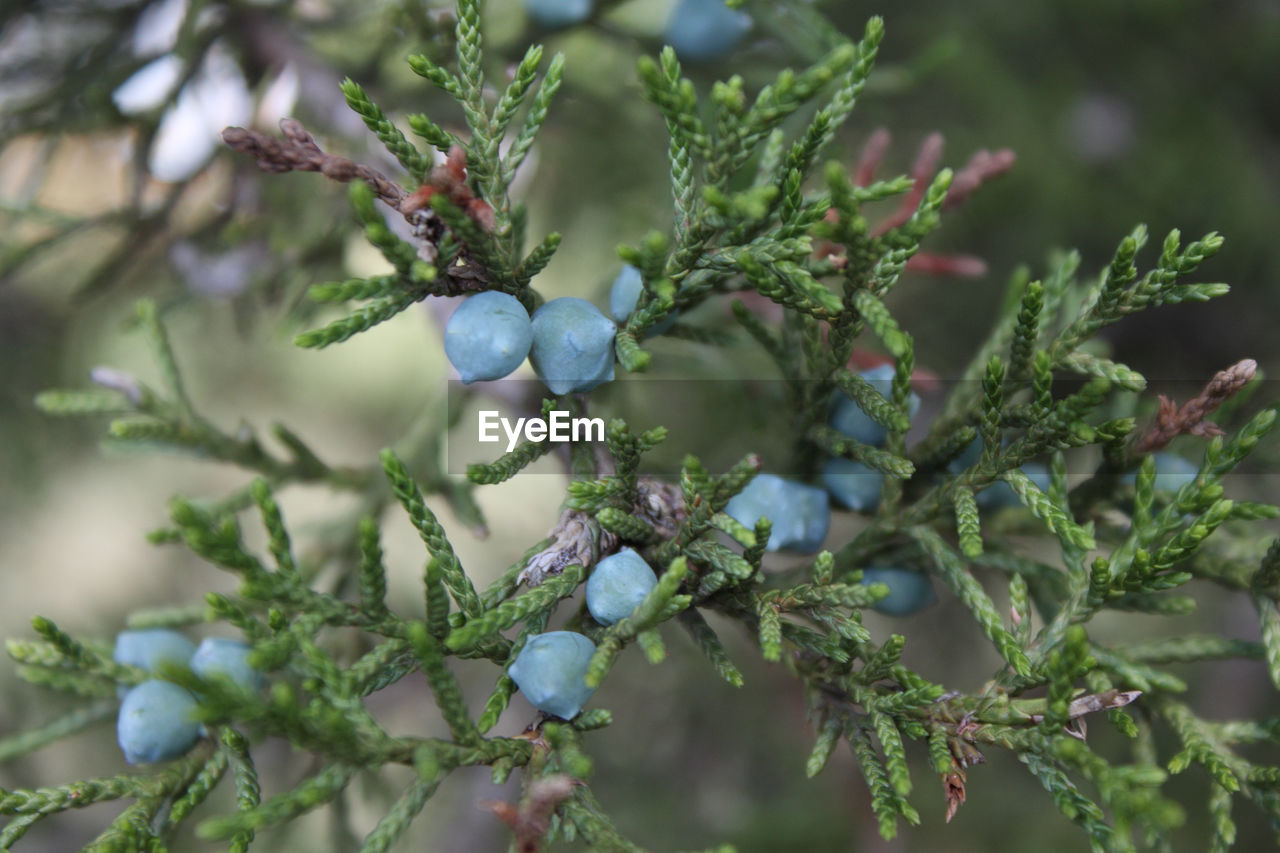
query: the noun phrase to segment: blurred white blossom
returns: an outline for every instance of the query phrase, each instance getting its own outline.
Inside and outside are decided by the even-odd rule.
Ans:
[[[182,76],[183,63],[176,55],[168,54],[150,62],[137,71],[115,90],[111,98],[123,115],[132,115],[147,112],[164,104]]]
[[[267,86],[261,95],[255,115],[255,123],[260,126],[271,127],[277,126],[280,120],[291,115],[299,97],[300,89],[300,79],[297,69],[293,63],[287,63]]]
[[[207,53],[199,71],[181,90],[176,101],[164,114],[149,155],[148,168],[153,176],[161,181],[178,182],[190,178],[207,162],[220,144],[220,133],[226,126],[247,124],[253,112],[253,101],[240,68],[220,45],[214,45]]]
[[[190,241],[179,241],[170,248],[170,260],[181,276],[190,291],[206,298],[223,299],[238,295],[246,288],[256,270],[268,260],[269,255],[266,245],[259,241],[250,242],[219,254],[203,252]]]
[[[139,57],[160,55],[168,52],[176,45],[181,27],[186,17],[188,4],[187,0],[159,0],[150,5],[140,14],[133,33],[132,48],[134,55]]]

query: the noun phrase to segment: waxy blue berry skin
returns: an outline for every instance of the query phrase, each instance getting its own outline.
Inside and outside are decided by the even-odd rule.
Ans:
[[[517,369],[528,355],[532,344],[532,327],[529,315],[519,300],[508,294],[495,291],[486,291],[467,298],[452,314],[445,328],[445,352],[450,362],[458,371],[465,385],[476,381],[501,379]]]
[[[596,650],[595,644],[584,635],[568,631],[553,631],[530,637],[508,670],[508,674],[533,706],[544,712],[568,720],[576,715],[595,690],[584,682],[589,663]]]
[[[823,468],[821,476],[823,484],[832,497],[840,504],[857,512],[867,513],[875,510],[879,503],[884,476],[882,472],[877,471],[857,462],[842,458],[832,458],[827,461]]]
[[[168,629],[125,630],[117,635],[112,658],[116,662],[139,667],[149,672],[154,671],[162,662],[186,666],[197,649],[195,644],[186,636]]]
[[[586,392],[614,378],[614,342],[617,326],[589,301],[574,297],[563,297],[549,301],[535,311],[532,320],[533,337],[530,360],[538,376],[554,394]]]
[[[593,0],[524,0],[524,7],[528,15],[540,26],[550,29],[564,28],[581,22],[591,15]]]
[[[924,572],[893,568],[868,568],[863,571],[862,584],[883,583],[889,587],[889,595],[873,606],[874,611],[893,616],[905,616],[916,612],[936,602],[937,598],[929,577]]]
[[[637,268],[628,264],[624,266],[614,281],[610,293],[609,309],[611,317],[619,326],[623,325],[634,311],[644,290],[641,274]],[[646,336],[666,333],[677,321],[674,310],[665,319],[645,331]]]
[[[198,677],[224,676],[242,688],[253,691],[259,690],[263,686],[264,676],[250,665],[249,658],[252,648],[247,644],[237,640],[218,638],[205,638],[190,660],[190,668]]]
[[[170,682],[150,680],[135,686],[125,694],[119,713],[117,724],[118,743],[128,764],[147,764],[174,759],[183,755],[194,745],[200,734],[201,725],[194,716],[198,702],[188,691]]]
[[[976,502],[980,508],[998,509],[1023,505],[1012,488],[1006,481],[998,480],[976,495]],[[1047,467],[1041,463],[1029,462],[1020,467],[1020,471],[1025,475],[1042,491],[1047,492],[1051,484],[1051,476]]]
[[[643,290],[642,276],[638,268],[626,263],[622,268],[611,286],[609,305],[610,314],[617,323],[624,323],[629,316],[635,309]]]
[[[771,474],[758,474],[742,491],[731,499],[725,508],[726,513],[748,528],[752,528],[761,517],[767,517],[772,523],[771,534],[766,547],[768,551],[788,550],[803,553],[813,553],[819,549],[828,531],[830,520],[829,500],[825,490],[782,478]]]
[[[843,394],[837,394],[829,422],[832,428],[864,444],[879,446],[887,439],[887,430],[866,414],[854,400]],[[895,367],[886,364],[862,372],[858,375],[866,380],[887,400],[891,397]],[[908,399],[908,415],[913,417],[920,407],[920,398],[912,391]]]
[[[611,625],[630,615],[657,584],[656,575],[647,562],[633,549],[626,548],[598,562],[586,584],[586,602],[591,615],[603,625]]]
[[[663,36],[665,43],[673,47],[680,59],[688,61],[707,61],[719,58],[733,50],[752,26],[752,20],[744,11],[728,9],[723,0],[678,0],[670,13]]]

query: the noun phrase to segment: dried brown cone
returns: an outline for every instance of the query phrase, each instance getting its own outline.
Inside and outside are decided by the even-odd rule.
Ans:
[[[240,127],[227,127],[222,134],[222,139],[232,149],[255,158],[262,170],[272,173],[281,173],[291,171],[307,171],[318,172],[333,180],[345,182],[364,180],[382,201],[397,209],[406,194],[402,188],[378,171],[341,156],[325,153],[301,123],[295,119],[285,118],[279,123],[283,136],[279,137]]]
[[[1132,448],[1133,455],[1142,455],[1162,449],[1177,436],[1184,434],[1206,437],[1222,434],[1222,430],[1207,417],[1254,378],[1258,366],[1253,359],[1245,359],[1217,373],[1197,396],[1181,406],[1162,394],[1159,398],[1159,408],[1154,423],[1135,442]]]
[[[419,240],[418,252],[421,259],[434,263],[437,257],[437,247],[446,227],[431,211],[427,202],[434,192],[443,192],[463,208],[483,229],[492,230],[493,212],[488,204],[471,196],[465,185],[465,156],[460,148],[450,152],[449,163],[433,170],[432,177],[443,182],[442,187],[429,183],[412,194],[377,170],[344,157],[324,152],[303,125],[297,119],[285,118],[280,121],[282,136],[278,137],[242,127],[229,127],[222,132],[222,139],[232,149],[255,158],[262,170],[275,174],[293,171],[318,172],[338,182],[364,181],[379,199],[398,212],[413,228],[414,237]],[[447,292],[461,294],[481,289],[489,276],[465,247],[460,255],[443,270]]]
[[[946,806],[945,820],[948,824],[965,801],[966,795],[967,773],[957,764],[953,763],[951,770],[942,775],[942,781]]]

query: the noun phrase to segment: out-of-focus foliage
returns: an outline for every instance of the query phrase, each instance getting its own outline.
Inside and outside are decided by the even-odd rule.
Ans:
[[[1154,380],[1205,375],[1247,352],[1268,366],[1277,354],[1266,322],[1280,268],[1270,235],[1280,201],[1266,155],[1276,147],[1276,115],[1267,102],[1280,25],[1264,3],[1237,3],[1223,11],[1193,4],[956,4],[904,2],[884,10],[858,4],[825,4],[842,33],[859,33],[868,14],[884,11],[892,35],[853,121],[826,153],[852,170],[859,150],[878,125],[894,132],[883,174],[906,171],[917,144],[938,128],[947,133],[945,162],[960,166],[970,150],[1009,146],[1019,165],[929,239],[931,251],[962,250],[985,260],[988,276],[900,288],[885,299],[898,325],[914,334],[916,365],[953,378],[950,361],[977,348],[1014,266],[1026,262],[1041,276],[1046,246],[1081,246],[1087,280],[1103,268],[1119,234],[1146,220],[1154,233],[1225,231],[1230,242],[1208,273],[1236,287],[1231,299],[1140,314],[1109,332],[1118,367],[1085,352],[1076,362],[1124,387],[1134,367]],[[3,460],[13,475],[0,508],[37,502],[48,471],[94,464],[67,441],[92,434],[34,418],[28,402],[39,388],[82,384],[84,369],[109,353],[100,321],[143,292],[159,304],[134,315],[155,341],[161,313],[181,327],[179,354],[227,412],[243,394],[273,397],[272,418],[303,398],[280,352],[251,342],[282,326],[288,337],[333,319],[303,293],[317,281],[365,280],[371,263],[357,246],[372,200],[353,218],[346,194],[312,176],[264,177],[248,160],[219,153],[190,180],[161,184],[145,174],[165,109],[123,118],[110,95],[150,58],[110,31],[132,32],[146,5],[32,3],[6,8],[0,52],[6,91],[0,122],[0,190],[5,232],[0,247],[1,360],[8,371]],[[800,779],[810,730],[800,703],[780,707],[776,695],[795,685],[728,631],[720,631],[748,686],[740,694],[710,681],[688,642],[661,668],[623,658],[609,685],[632,680],[609,729],[588,735],[597,770],[592,786],[623,834],[659,848],[732,840],[743,850],[848,849],[849,835],[875,833],[864,786],[842,752],[826,782]],[[550,292],[601,296],[618,263],[612,247],[668,225],[672,186],[663,121],[639,96],[634,60],[657,50],[661,4],[604,4],[587,26],[535,34],[514,1],[485,4],[487,69],[512,71],[534,37],[567,56],[562,92],[525,164],[534,186],[514,185],[511,196],[528,200],[528,231],[535,241],[554,226],[566,239],[544,274]],[[296,113],[331,150],[400,174],[345,106],[337,82],[347,74],[406,130],[410,114],[427,114],[449,133],[466,135],[463,111],[406,70],[403,55],[418,51],[443,64],[454,55],[452,11],[416,4],[299,4],[194,4],[175,48],[193,75],[211,50],[237,65],[264,131],[275,122],[260,103],[292,62],[298,82]],[[357,452],[359,471],[321,462],[289,431],[268,439],[190,408],[161,347],[162,391],[119,403],[128,416],[111,441],[179,445],[256,469],[274,483],[324,483],[355,494],[355,514],[380,509],[388,497]],[[1007,785],[1026,785],[1026,769],[992,751],[992,765],[970,770],[971,798],[953,825],[941,825],[943,796],[916,784],[926,826],[911,841],[925,849],[1055,849],[1038,798],[1009,815]],[[998,662],[988,642],[1000,636],[948,550],[923,532],[911,540],[983,621],[984,639],[965,607],[906,623],[903,665],[935,681],[977,692]],[[1107,613],[1097,623],[1131,640],[1120,648],[1197,686],[1191,707],[1204,719],[1259,718],[1277,711],[1260,664],[1218,671],[1186,660],[1263,652],[1256,644],[1141,647],[1138,617]],[[684,69],[701,89],[737,70],[752,94],[784,65],[804,66],[824,53],[823,38],[785,18],[755,34],[727,61]],[[1165,696],[1150,706],[1219,781],[1253,771],[1213,766],[1220,745],[1264,739],[1268,725],[1232,724],[1202,745],[1190,710]],[[1188,809],[1189,834],[1225,833],[1226,795],[1186,775],[1174,777],[1168,795],[1183,803],[1210,803],[1211,813]],[[479,522],[470,494],[443,475],[430,441],[410,460],[425,491],[438,492],[466,525]],[[1088,669],[1080,637],[1060,633],[1046,707],[1060,717],[1074,667]],[[183,535],[200,538],[205,517],[257,503],[270,526],[271,497],[240,487],[223,503],[175,510]],[[1201,592],[1199,615],[1178,617],[1190,632],[1216,632],[1257,618]],[[221,317],[220,337],[239,329],[245,351],[201,358],[196,334],[207,316]],[[890,749],[887,777],[871,780],[882,822],[902,793],[905,768]],[[1046,501],[1012,474],[1009,485],[1069,541],[1060,492]],[[1087,824],[1093,819],[1039,750],[1030,769]],[[1057,736],[1052,755],[1117,791],[1093,759]],[[1094,752],[1120,751],[1125,724],[1116,710],[1089,734]],[[953,520],[966,555],[975,552],[976,508],[956,494]],[[1110,808],[1148,816],[1154,832],[1173,819],[1163,802],[1110,800]],[[1176,508],[1220,515],[1209,472]],[[869,734],[892,745],[895,725],[887,711],[851,737],[866,762]],[[1017,562],[996,547],[985,563],[1002,573],[1040,578],[1042,562]],[[981,528],[1014,544],[1035,528],[1007,514]],[[894,356],[908,351],[874,304],[863,307]],[[1053,591],[1013,583],[1006,600],[1018,613]],[[340,535],[307,555],[315,566],[354,552]],[[436,690],[450,691],[427,641],[414,647]],[[575,772],[576,734],[552,732],[557,759]],[[406,793],[406,809],[435,786],[425,759]],[[492,686],[488,672],[460,678],[474,709]],[[1005,707],[972,708],[954,703],[998,733]],[[1242,849],[1267,832],[1238,807]],[[767,657],[775,655],[776,614],[756,630]],[[424,402],[417,387],[382,398],[404,420],[403,397]],[[376,447],[399,433],[361,424],[362,439]],[[445,702],[454,738],[470,737],[455,705]],[[1113,658],[1091,674],[1093,691],[1119,670]],[[315,779],[336,791],[348,778],[328,769]],[[503,567],[534,541],[513,535]],[[48,92],[65,62],[77,83]],[[716,374],[716,357],[690,359],[689,369]],[[886,643],[874,665],[892,667],[900,650]],[[819,712],[820,745],[841,733]],[[693,344],[657,341],[654,370],[667,370],[663,347]],[[671,777],[672,762],[697,769],[688,783]],[[240,747],[229,734],[218,753],[232,763]],[[916,777],[930,778],[929,765],[908,750]],[[417,429],[439,440],[430,412]],[[518,504],[501,504],[500,519],[527,511]],[[1180,448],[1200,458],[1198,439],[1183,438]],[[877,642],[891,626],[867,617]],[[490,607],[514,590],[500,579]],[[1123,394],[1109,417],[1133,413]],[[742,354],[743,363],[768,370],[759,354]],[[705,307],[692,323],[719,327]],[[490,792],[457,795],[463,809]],[[661,739],[637,740],[665,719]],[[1247,778],[1266,801],[1267,778]],[[763,19],[775,3],[747,3]],[[1256,558],[1244,544],[1229,559]],[[1052,559],[1027,539],[1036,561]],[[990,417],[1004,402],[985,396]],[[1124,520],[1103,511],[1100,527]],[[275,530],[270,551],[285,554]]]

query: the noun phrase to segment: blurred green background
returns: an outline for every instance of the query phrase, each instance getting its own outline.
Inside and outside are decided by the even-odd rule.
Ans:
[[[907,171],[920,141],[935,129],[946,135],[945,164],[959,166],[978,148],[1013,148],[1018,164],[945,221],[927,248],[980,255],[990,272],[978,280],[912,278],[896,291],[895,312],[918,343],[918,364],[951,376],[978,345],[1011,270],[1024,263],[1039,275],[1050,249],[1078,247],[1087,273],[1104,267],[1117,241],[1140,221],[1151,227],[1148,262],[1171,227],[1190,239],[1218,229],[1228,241],[1198,279],[1231,282],[1234,292],[1216,303],[1158,309],[1108,332],[1118,358],[1180,394],[1243,356],[1273,372],[1278,356],[1280,185],[1280,6],[1267,0],[1025,1],[822,3],[844,32],[857,35],[871,13],[887,18],[881,68],[830,155],[851,164],[873,129],[886,126],[895,139],[881,174]],[[41,388],[84,386],[90,367],[104,363],[154,379],[142,342],[127,329],[133,300],[147,294],[163,301],[194,399],[223,426],[285,420],[337,463],[363,464],[403,434],[419,410],[441,402],[446,377],[437,328],[427,311],[412,311],[370,334],[318,354],[291,347],[292,333],[325,319],[298,298],[305,284],[377,268],[353,229],[343,190],[311,175],[266,176],[223,156],[193,182],[157,239],[139,245],[119,274],[88,297],[77,296],[87,272],[130,232],[128,227],[90,227],[0,280],[0,624],[6,635],[24,635],[31,614],[46,614],[73,631],[111,637],[131,607],[198,600],[207,589],[230,590],[229,579],[174,548],[149,547],[142,534],[162,523],[169,494],[222,495],[249,476],[176,457],[104,455],[96,444],[104,424],[48,420],[30,404]],[[656,669],[629,653],[592,704],[613,710],[616,724],[588,740],[598,763],[594,790],[625,832],[656,851],[731,841],[743,851],[1081,851],[1087,844],[1012,757],[996,752],[969,776],[969,800],[949,826],[942,823],[942,792],[922,759],[914,768],[923,827],[888,843],[877,838],[858,771],[844,752],[816,781],[802,778],[812,734],[784,671],[760,664],[746,641],[732,632],[749,686],[737,691],[716,680],[684,636],[669,631],[670,660]],[[487,4],[492,71],[517,58],[534,37],[567,54],[567,80],[540,141],[527,190],[532,238],[561,230],[563,248],[536,283],[545,295],[588,295],[600,304],[618,265],[613,247],[670,224],[664,129],[634,81],[635,58],[656,48],[667,3],[624,3],[591,26],[536,34],[515,0]],[[333,151],[371,158],[368,140],[332,119],[333,82],[349,73],[395,116],[419,110],[454,128],[461,117],[403,65],[407,52],[448,48],[436,9],[415,4],[309,4],[290,16],[267,7],[229,5],[224,37],[255,87],[276,70],[261,35],[279,31],[306,57],[303,76],[329,95],[303,96],[296,111]],[[0,169],[6,250],[42,232],[14,211],[30,198],[35,151],[52,157],[33,197],[70,216],[119,204],[128,187],[129,125],[86,93],[81,121],[33,135],[5,130]],[[540,472],[479,493],[495,534],[485,543],[453,535],[466,567],[482,580],[499,572],[554,522],[561,477],[549,460]],[[908,664],[956,689],[977,690],[996,659],[968,616],[945,599],[942,607],[907,621],[867,617],[875,635],[906,634]],[[398,850],[505,850],[502,826],[477,803],[514,796],[478,771],[451,779]],[[1188,669],[1196,710],[1214,719],[1280,712],[1259,663]],[[98,729],[0,771],[0,787],[44,783],[122,769],[110,731]],[[170,243],[184,239],[214,257],[246,239],[262,240],[268,259],[233,298],[203,297],[173,261]],[[687,69],[704,93],[715,78],[739,72],[756,88],[784,65],[800,65],[802,47],[759,32],[726,62]],[[394,599],[407,610],[417,607],[421,546],[398,517],[388,527]],[[374,705],[393,731],[429,732],[434,713],[421,683],[401,683]],[[1199,613],[1158,630],[1253,631],[1246,602],[1206,592]],[[750,351],[712,354],[681,341],[655,343],[660,372],[711,376]],[[95,807],[33,832],[29,849],[71,850],[110,820],[111,807]],[[50,700],[1,667],[0,732],[47,715]],[[332,515],[332,495],[293,488],[281,500],[299,540]],[[275,837],[266,849],[351,849],[327,816],[313,816],[290,838]],[[1193,770],[1171,787],[1191,805],[1183,850],[1205,849],[1204,782]],[[351,825],[366,832],[398,778],[362,781],[348,801]],[[268,743],[254,754],[286,779],[305,768],[305,758]],[[1268,849],[1273,835],[1242,805],[1240,850]],[[461,665],[472,702],[482,702],[491,672]],[[1142,637],[1150,623],[1138,617],[1102,626],[1114,637]],[[533,717],[518,697],[501,728],[515,733]],[[256,195],[225,221],[217,211],[246,187]],[[9,24],[43,11],[35,2],[7,13]],[[1095,746],[1105,753],[1113,734],[1098,724]],[[694,318],[720,323],[711,306]]]

